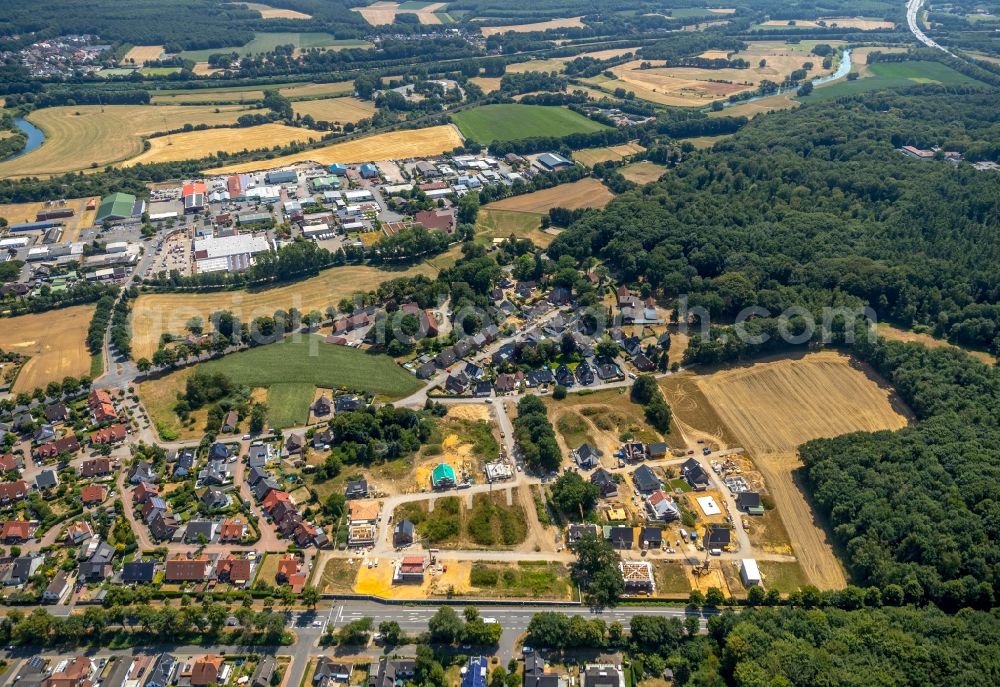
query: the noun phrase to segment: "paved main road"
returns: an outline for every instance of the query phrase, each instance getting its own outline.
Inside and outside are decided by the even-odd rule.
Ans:
[[[376,627],[383,621],[395,620],[406,634],[416,635],[428,629],[428,621],[438,610],[437,606],[411,606],[360,601],[347,601],[320,608],[315,611],[286,613],[288,627],[296,633],[296,641],[290,646],[240,646],[230,645],[192,646],[163,644],[123,649],[100,649],[85,651],[92,659],[169,652],[179,656],[196,656],[206,654],[265,654],[290,657],[291,663],[283,685],[287,687],[298,687],[304,677],[310,658],[321,655],[334,653],[335,649],[319,647],[319,641],[329,625],[336,629],[360,618],[371,617]],[[527,628],[533,614],[544,610],[601,619],[609,624],[618,621],[627,629],[633,616],[648,615],[683,618],[690,615],[699,618],[704,629],[708,614],[672,606],[632,607],[598,610],[578,606],[525,605],[479,606],[480,616],[494,618],[504,628],[498,647],[481,650],[486,654],[496,654],[502,663],[518,655],[517,644]],[[44,650],[29,647],[10,650],[0,647],[0,659],[11,661],[22,660],[38,655],[51,658],[77,655],[85,650]],[[412,654],[414,647],[394,647],[388,650],[373,645],[363,650],[351,652],[354,660],[372,659],[387,653]],[[48,609],[53,615],[66,616],[74,609],[70,606],[56,606]],[[465,608],[457,605],[455,609],[460,615]],[[462,652],[477,650],[471,647]]]
[[[955,58],[955,55],[932,39],[927,36],[919,26],[918,16],[926,0],[909,0],[907,6],[907,22],[910,30],[919,42],[928,47],[940,50]]]

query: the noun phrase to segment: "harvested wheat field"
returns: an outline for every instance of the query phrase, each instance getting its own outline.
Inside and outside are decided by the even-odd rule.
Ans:
[[[551,208],[560,207],[568,209],[591,208],[604,208],[615,196],[604,184],[594,178],[586,178],[579,181],[497,201],[483,207],[491,209],[540,214],[546,214]]]
[[[847,580],[827,537],[794,479],[793,472],[801,466],[796,447],[808,440],[859,431],[896,430],[908,424],[910,414],[891,389],[866,366],[839,352],[825,351],[727,369],[692,379],[725,429],[719,433],[723,444],[742,446],[751,454],[777,504],[795,554],[810,582],[823,589],[842,588]],[[671,385],[665,385],[664,390],[672,407]],[[685,415],[683,408],[677,407],[678,414]]]
[[[645,151],[644,147],[635,142],[631,142],[626,144],[605,147],[584,149],[573,152],[573,159],[589,167],[600,162],[615,161],[622,160],[624,157]]]
[[[746,49],[733,54],[733,58],[743,58],[752,65],[746,69],[707,69],[695,67],[656,67],[641,70],[641,60],[635,60],[610,68],[614,78],[601,75],[584,80],[594,85],[607,89],[622,87],[635,92],[636,96],[647,101],[674,106],[704,105],[755,88],[764,80],[779,82],[789,73],[810,61],[813,65],[808,71],[810,79],[822,75],[821,61],[808,54],[817,41],[806,41],[793,45],[778,41],[751,42]],[[831,40],[831,45],[840,43]],[[761,59],[766,63],[760,67]]]
[[[888,340],[919,343],[929,348],[953,348],[962,351],[988,365],[993,365],[997,364],[997,358],[987,352],[964,348],[942,339],[936,338],[929,334],[915,332],[897,328],[885,323],[878,323],[877,328],[878,334]]]
[[[734,105],[717,112],[710,112],[709,117],[728,116],[744,116],[751,119],[761,114],[765,114],[774,111],[799,107],[801,103],[795,100],[795,92],[789,92]]]
[[[501,77],[472,77],[469,81],[479,86],[485,94],[488,94],[500,90],[501,84]]]
[[[151,101],[155,104],[175,104],[214,103],[221,102],[252,103],[263,98],[263,89],[237,89],[211,88],[168,93],[152,96]],[[318,83],[304,83],[278,87],[279,93],[291,99],[325,96],[333,97],[353,92],[353,82],[342,82]]]
[[[143,65],[150,61],[159,60],[164,53],[164,45],[155,45],[153,46],[134,46],[124,55],[123,62],[127,64]]]
[[[318,140],[321,134],[312,130],[273,123],[251,127],[211,129],[174,134],[149,139],[150,148],[138,156],[128,161],[125,166],[143,163],[152,163],[198,159],[219,151],[231,153],[282,146],[298,142],[309,142]]]
[[[91,357],[86,347],[86,335],[95,307],[90,305],[83,305],[3,319],[0,329],[0,349],[30,356],[29,360],[23,367],[12,388],[14,392],[29,391],[53,381],[62,381],[65,376],[79,377],[90,373]]]
[[[394,131],[356,139],[282,157],[228,166],[205,172],[209,174],[224,174],[266,170],[285,166],[298,162],[310,161],[326,165],[336,162],[348,164],[372,161],[393,160],[432,156],[449,151],[462,144],[463,140],[454,125],[442,125],[422,129]]]
[[[268,5],[259,3],[241,3],[246,5],[248,9],[258,11],[261,15],[261,19],[285,19],[308,20],[313,17],[308,14],[294,10],[272,7]]]
[[[231,310],[243,323],[261,315],[272,315],[276,310],[294,307],[305,313],[315,308],[322,311],[329,306],[336,306],[340,299],[373,289],[383,282],[393,279],[421,274],[433,277],[440,270],[428,264],[423,264],[400,270],[386,270],[365,266],[351,266],[331,268],[312,278],[288,285],[257,291],[234,291],[200,294],[143,294],[135,301],[132,314],[133,344],[133,358],[151,357],[158,347],[161,333],[183,334],[186,322],[193,316],[200,316],[207,322],[211,313],[222,310]]]
[[[640,161],[621,168],[620,172],[626,179],[637,184],[643,185],[657,180],[667,171],[665,167],[649,161]]]
[[[527,24],[503,26],[484,26],[480,28],[483,36],[488,37],[495,34],[501,34],[509,32],[517,32],[515,33],[543,31],[550,29],[565,28],[579,28],[584,27],[581,16],[570,18],[563,18]]]
[[[506,73],[518,74],[532,72],[562,72],[565,67],[565,59],[551,58],[553,59],[538,59],[521,62],[508,65],[506,69]]]
[[[827,18],[813,21],[809,20],[770,20],[762,23],[761,26],[768,27],[781,27],[792,26],[796,28],[817,28],[821,26],[820,22],[827,27],[853,28],[864,31],[895,28],[895,23],[879,19],[853,18],[842,18]]]
[[[244,111],[241,106],[163,106],[141,105],[78,105],[46,108],[34,111],[26,118],[45,132],[46,140],[39,148],[21,157],[0,163],[0,177],[57,174],[126,160],[143,152],[143,137],[152,133],[182,128],[186,124],[233,124]]]
[[[418,3],[422,5],[419,9],[403,7],[398,2],[376,2],[365,7],[352,8],[352,10],[361,14],[370,25],[386,25],[394,23],[396,14],[401,13],[416,14],[421,24],[428,25],[441,24],[440,18],[435,13],[443,11],[447,4],[443,2],[431,3]]]
[[[376,109],[374,103],[370,101],[365,101],[352,97],[337,97],[333,98],[293,102],[293,110],[296,115],[311,116],[318,121],[325,121],[337,123],[354,123],[372,116]]]

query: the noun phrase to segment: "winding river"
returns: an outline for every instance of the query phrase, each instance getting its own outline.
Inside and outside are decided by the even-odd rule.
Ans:
[[[843,50],[840,61],[836,70],[831,74],[813,79],[812,83],[814,87],[823,85],[837,80],[846,77],[853,67],[852,60],[852,51],[848,48]],[[765,98],[790,92],[796,91],[798,86],[782,88],[770,93],[736,101],[722,103],[725,108],[756,101]]]
[[[25,119],[17,117],[14,121],[15,126],[26,135],[27,139],[25,147],[22,151],[7,158],[8,160],[17,158],[31,152],[41,146],[45,139],[45,136],[41,129],[35,126]]]

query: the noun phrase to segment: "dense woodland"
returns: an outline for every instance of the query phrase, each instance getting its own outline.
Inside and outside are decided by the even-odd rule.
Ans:
[[[924,87],[908,94],[874,94],[759,118],[707,154],[690,157],[659,182],[616,199],[604,212],[587,216],[558,237],[549,250],[551,256],[601,257],[627,281],[641,278],[670,299],[687,293],[691,304],[707,308],[716,321],[724,322],[749,306],[762,306],[776,313],[791,305],[819,306],[858,299],[869,303],[881,317],[908,326],[922,324],[958,343],[1000,351],[1000,245],[995,241],[1000,193],[995,175],[944,163],[922,163],[904,158],[896,149],[900,145],[943,146],[976,157],[996,157],[995,92],[961,91]]]

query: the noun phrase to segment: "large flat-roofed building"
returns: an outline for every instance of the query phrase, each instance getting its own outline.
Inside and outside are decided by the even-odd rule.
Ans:
[[[195,213],[204,210],[206,203],[206,195],[207,191],[205,183],[200,181],[185,183],[182,188],[182,196],[185,213]]]
[[[238,234],[232,236],[222,237],[208,237],[201,239],[196,239],[194,243],[194,256],[198,273],[222,271],[243,271],[253,264],[253,255],[272,249],[272,245],[264,235]]]
[[[145,202],[133,195],[120,192],[116,192],[103,198],[98,208],[94,223],[119,221],[140,216],[145,210]]]

